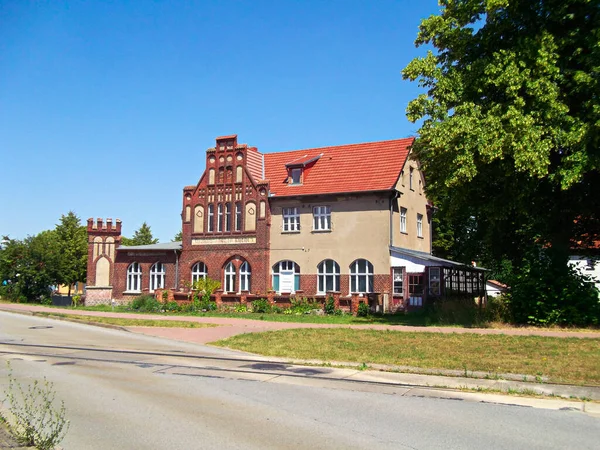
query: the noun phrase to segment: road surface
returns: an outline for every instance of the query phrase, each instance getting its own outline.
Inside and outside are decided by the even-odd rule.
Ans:
[[[0,312],[0,389],[7,386],[6,361],[10,360],[14,376],[23,384],[45,377],[54,383],[58,398],[64,400],[72,427],[61,446],[66,449],[275,449],[285,448],[340,449],[368,448],[375,449],[537,449],[598,448],[600,419],[572,410],[550,410],[436,398],[435,390],[422,389],[427,395],[407,395],[411,388],[353,381],[340,378],[345,372],[338,369],[284,365],[236,352],[67,322]]]

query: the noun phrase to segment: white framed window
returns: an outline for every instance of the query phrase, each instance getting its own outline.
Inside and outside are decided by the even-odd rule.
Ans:
[[[157,288],[158,289],[164,288],[165,282],[165,271],[164,266],[160,261],[151,266],[150,273],[150,283],[149,288],[150,292],[154,292]]]
[[[283,232],[296,232],[300,231],[300,216],[297,207],[289,207],[287,208],[282,208],[283,223],[282,226]]]
[[[291,182],[290,184],[294,185],[298,184],[302,184],[302,169],[300,168],[294,168],[290,170],[290,174]]]
[[[328,206],[315,206],[313,209],[313,231],[331,231],[331,208]]]
[[[401,208],[400,215],[400,231],[403,233],[407,233],[407,209],[405,208]]]
[[[251,285],[251,269],[249,264],[246,260],[240,267],[240,291],[250,291]]]
[[[231,207],[230,203],[226,203],[225,206],[225,211],[224,224],[225,232],[230,232],[231,230]]]
[[[126,290],[130,292],[141,292],[141,288],[142,274],[141,267],[138,262],[134,262],[129,265],[127,272],[127,281]]]
[[[330,259],[326,259],[317,265],[318,273],[318,285],[317,290],[319,294],[324,294],[328,291],[338,292],[340,289],[340,267],[338,263]]]
[[[224,293],[236,293],[236,269],[233,262],[229,262],[225,267],[224,276]]]
[[[235,202],[235,231],[241,231],[242,227],[242,208],[241,203],[237,202],[236,204]]]
[[[295,262],[288,260],[277,262],[272,268],[272,288],[278,293],[284,292],[287,293],[294,293],[298,290],[300,290],[300,268]]]
[[[208,273],[206,265],[202,262],[197,262],[197,263],[193,265],[191,275],[192,275],[191,279],[192,283],[194,283],[200,279],[205,279]]]
[[[403,284],[404,278],[404,271],[402,267],[393,267],[393,294],[401,296],[404,294],[404,282]]]
[[[373,267],[371,263],[364,259],[358,259],[351,264],[350,269],[350,293],[368,293],[373,292]]]
[[[210,204],[209,206],[208,204],[207,224],[207,232],[213,232],[214,230],[214,222],[213,224],[214,216],[214,205]]]
[[[409,171],[409,189],[414,190],[413,183],[413,175],[414,169],[411,167]]]
[[[223,230],[223,206],[222,204],[218,204],[217,209],[217,232],[222,232]]]
[[[419,237],[423,237],[423,215],[421,214],[417,214],[417,236]]]

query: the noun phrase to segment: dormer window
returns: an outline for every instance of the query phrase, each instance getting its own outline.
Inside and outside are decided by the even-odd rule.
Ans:
[[[302,184],[302,168],[294,168],[290,170],[290,184],[296,185],[297,184]]]

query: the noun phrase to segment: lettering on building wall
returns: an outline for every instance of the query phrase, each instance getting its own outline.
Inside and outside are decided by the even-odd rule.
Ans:
[[[127,256],[161,256],[166,254],[166,252],[127,252]]]
[[[252,244],[256,243],[256,237],[229,237],[225,238],[221,238],[199,239],[192,239],[192,245],[218,245],[241,244]]]

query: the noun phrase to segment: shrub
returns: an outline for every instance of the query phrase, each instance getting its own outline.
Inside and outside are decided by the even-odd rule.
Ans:
[[[314,300],[310,301],[305,297],[292,297],[290,299],[291,305],[290,309],[293,314],[308,314],[316,310],[321,310],[321,305]]]
[[[358,306],[357,315],[359,317],[364,317],[368,316],[369,312],[369,307],[365,302],[361,302]]]
[[[41,304],[44,305],[49,306],[53,304],[53,302],[51,298],[49,297],[42,297],[40,301]]]
[[[252,304],[252,312],[255,313],[267,313],[271,312],[272,308],[267,299],[261,298],[263,299],[258,299],[253,301]]]
[[[240,313],[245,313],[248,311],[248,307],[245,305],[241,304],[235,306],[235,312]]]
[[[175,301],[170,301],[166,303],[165,303],[164,307],[166,312],[176,312],[180,311],[181,308],[179,304]]]
[[[130,308],[137,311],[146,312],[156,312],[161,311],[162,307],[161,303],[152,296],[147,294],[145,295],[141,295],[132,300],[130,304]]]
[[[79,306],[81,302],[82,296],[78,294],[74,294],[72,298],[72,304],[73,308],[77,308],[77,306]]]
[[[9,364],[8,387],[5,393],[9,404],[9,410],[13,424],[11,431],[19,442],[26,446],[34,446],[38,449],[47,450],[54,449],[62,440],[68,431],[70,423],[66,418],[66,411],[63,401],[57,409],[54,403],[56,394],[53,384],[44,377],[42,382],[36,380],[25,389],[19,384],[13,376]]]
[[[324,313],[328,315],[335,315],[336,313],[335,302],[332,296],[328,296],[324,306]]]
[[[506,294],[498,296],[492,296],[488,297],[487,304],[483,312],[483,319],[490,322],[499,322],[508,323],[512,322],[509,299],[507,295]]]

